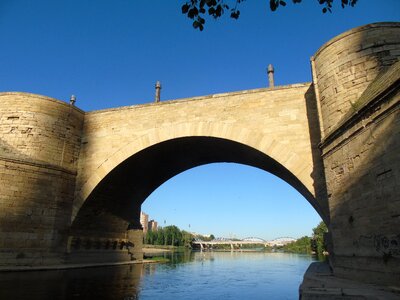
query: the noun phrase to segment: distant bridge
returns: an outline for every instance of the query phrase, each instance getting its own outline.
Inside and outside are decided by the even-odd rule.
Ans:
[[[207,248],[211,248],[216,245],[230,245],[231,249],[243,247],[241,246],[246,245],[263,245],[264,247],[271,246],[282,246],[289,243],[296,241],[296,239],[289,237],[283,237],[268,241],[261,238],[253,237],[248,237],[248,238],[237,240],[238,239],[219,238],[209,241],[204,241],[200,239],[196,239],[192,241],[192,245],[198,245],[202,249]]]

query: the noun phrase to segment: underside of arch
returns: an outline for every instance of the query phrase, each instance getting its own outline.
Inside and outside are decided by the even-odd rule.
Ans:
[[[72,235],[106,235],[111,237],[119,235],[126,230],[129,224],[134,228],[140,228],[139,218],[141,205],[150,194],[163,183],[177,174],[194,167],[210,163],[223,162],[239,163],[259,168],[278,176],[299,191],[310,203],[325,221],[327,220],[323,210],[307,187],[286,168],[266,154],[249,146],[228,139],[200,136],[171,139],[151,146],[131,156],[118,165],[102,179],[89,196],[80,209],[71,227]]]

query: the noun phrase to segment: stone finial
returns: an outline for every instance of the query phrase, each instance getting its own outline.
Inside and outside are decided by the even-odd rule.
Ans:
[[[161,85],[160,81],[157,81],[155,87],[156,91],[155,96],[155,102],[160,102],[160,97]]]
[[[269,87],[273,88],[274,86],[274,69],[272,65],[273,64],[269,64],[267,70],[268,75]]]
[[[70,105],[74,106],[76,101],[76,96],[75,95],[71,95],[70,100]]]

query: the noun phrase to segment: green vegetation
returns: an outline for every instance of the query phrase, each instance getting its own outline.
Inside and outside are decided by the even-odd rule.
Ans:
[[[148,231],[144,237],[144,243],[150,245],[176,246],[177,247],[190,247],[191,243],[195,236],[191,233],[184,230],[180,230],[176,225],[170,225],[172,226],[159,227],[157,231]],[[210,235],[209,237],[198,235],[195,237],[205,241],[210,241],[214,239],[214,235]]]
[[[282,247],[281,249],[287,252],[296,253],[300,253],[309,254],[314,253],[320,258],[324,257],[324,254],[326,251],[324,240],[324,234],[328,232],[327,226],[321,221],[317,227],[313,228],[313,233],[312,237],[305,236],[301,238],[294,242],[288,244]]]
[[[180,246],[184,246],[189,243],[190,243],[191,239],[191,235],[185,231],[181,231],[177,226],[172,225],[163,228],[161,227],[156,231],[148,231],[144,237],[144,243],[152,245],[163,245]]]
[[[323,253],[327,251],[325,244],[324,238],[324,234],[328,232],[328,231],[327,227],[325,223],[321,221],[316,228],[313,228],[312,246],[312,250],[316,253],[318,257],[323,257]]]
[[[309,237],[307,236],[305,236],[300,238],[296,241],[285,245],[280,248],[286,252],[297,253],[311,254],[312,252],[311,241],[313,240]]]
[[[239,5],[246,0],[188,0],[181,7],[182,11],[189,19],[193,20],[192,26],[201,31],[204,29],[205,19],[208,16],[217,19],[222,17],[225,13],[229,14],[232,19],[238,19],[240,15]],[[318,0],[317,3],[323,6],[322,11],[323,13],[332,12],[334,0]],[[286,6],[286,1],[282,0],[268,0],[271,11],[276,11],[280,7]],[[344,8],[348,6],[354,7],[358,0],[341,0],[334,3],[340,3],[341,7]],[[302,2],[302,0],[292,0],[293,4],[298,4]]]

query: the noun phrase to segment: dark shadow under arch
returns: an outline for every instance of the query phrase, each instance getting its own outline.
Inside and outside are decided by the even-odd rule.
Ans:
[[[323,220],[328,221],[322,209],[311,193],[296,177],[283,166],[265,154],[251,147],[240,143],[225,139],[210,137],[187,137],[168,140],[149,147],[130,157],[115,168],[99,183],[81,208],[71,228],[72,235],[111,236],[119,236],[126,231],[128,224],[133,228],[140,228],[140,221],[139,217],[141,205],[152,192],[167,180],[184,171],[205,164],[223,162],[229,162],[247,165],[259,168],[278,176],[292,186],[304,196],[319,214]]]

